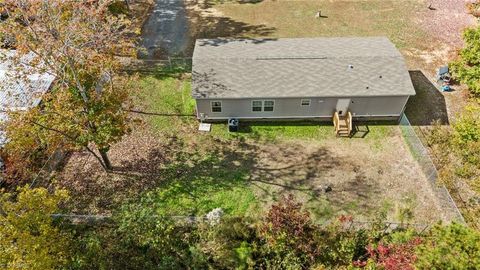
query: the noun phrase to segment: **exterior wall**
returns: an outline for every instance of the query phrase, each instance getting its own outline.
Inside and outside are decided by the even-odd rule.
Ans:
[[[202,113],[206,116],[206,120],[221,120],[230,118],[247,119],[293,119],[297,118],[301,119],[310,118],[314,118],[330,120],[336,110],[337,100],[341,98],[260,98],[256,99],[197,99],[197,116],[200,120],[200,114]],[[352,97],[349,108],[354,117],[361,118],[367,120],[372,119],[394,119],[399,117],[402,113],[409,96],[394,96],[392,97]],[[252,100],[275,100],[274,112],[252,112]],[[222,101],[222,112],[211,112],[211,101]],[[301,106],[301,99],[311,99],[310,106]]]

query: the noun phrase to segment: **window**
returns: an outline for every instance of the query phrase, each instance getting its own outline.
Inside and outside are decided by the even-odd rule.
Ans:
[[[270,112],[274,111],[274,101],[272,100],[265,100],[263,106],[263,110],[266,112]]]
[[[262,110],[262,101],[257,100],[253,100],[255,101],[252,101],[252,111],[255,112],[261,112]]]
[[[211,111],[214,112],[222,112],[222,102],[220,101],[212,101],[211,104]]]
[[[311,100],[309,99],[302,99],[301,102],[301,106],[310,106],[310,104]]]
[[[252,102],[252,111],[255,112],[263,112],[261,111],[268,112],[273,112],[274,110],[274,101],[272,100],[255,100],[253,101]]]

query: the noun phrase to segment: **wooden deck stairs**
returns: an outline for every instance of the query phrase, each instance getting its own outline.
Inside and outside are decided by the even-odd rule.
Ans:
[[[333,121],[335,130],[335,134],[340,137],[350,137],[353,127],[353,119],[352,115],[350,111],[348,111],[346,115],[342,116],[340,116],[338,112],[335,112],[333,117]]]

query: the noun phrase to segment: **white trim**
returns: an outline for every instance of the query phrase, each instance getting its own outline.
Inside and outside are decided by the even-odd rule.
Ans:
[[[263,112],[263,100],[252,100],[251,103],[251,112],[256,113]],[[254,111],[253,108],[254,108],[253,103],[256,102],[260,102],[260,111]],[[258,107],[257,105],[256,107]]]
[[[275,100],[271,99],[272,100],[263,100],[263,104],[262,109],[263,107],[263,112],[273,113],[275,110]],[[273,103],[272,108],[272,110],[270,111],[265,111],[265,102],[267,101],[271,101]]]
[[[223,104],[221,100],[214,100],[210,101],[210,107],[211,113],[222,113],[223,109]],[[213,111],[213,103],[215,102],[219,102],[220,104],[220,111],[218,112]],[[218,107],[217,105],[216,107]]]
[[[198,107],[198,102],[195,102],[196,112],[197,119],[200,119],[200,113]]]
[[[399,117],[401,118],[401,117],[404,113],[406,109],[406,106],[410,98],[410,96],[407,97],[401,112]],[[400,119],[399,120],[400,122]]]
[[[274,99],[268,99],[262,100],[256,99],[251,101],[251,112],[256,113],[264,112],[269,113],[273,113],[275,110],[275,103],[276,103]],[[265,108],[265,102],[267,102],[268,101],[273,103],[272,110],[270,111],[266,111]],[[255,102],[260,102],[261,110],[259,111],[254,111],[253,108],[254,108],[253,103]]]
[[[332,118],[332,115],[319,116],[317,115],[315,116],[259,116],[247,117],[235,116],[215,117],[209,117],[209,119],[217,120],[233,118],[242,119],[292,119],[313,118]],[[398,117],[401,115],[395,114],[389,114],[387,115],[357,115],[353,116],[354,120],[355,118],[366,117]]]
[[[310,107],[311,105],[311,99],[301,99],[300,106],[303,107]],[[304,105],[303,103],[304,101],[308,101],[308,105]]]

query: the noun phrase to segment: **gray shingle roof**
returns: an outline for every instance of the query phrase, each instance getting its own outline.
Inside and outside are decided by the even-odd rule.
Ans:
[[[278,97],[331,97],[354,96],[392,96],[415,95],[414,89],[402,55],[386,37],[368,37],[366,38],[301,38],[269,39],[201,39],[196,41],[193,58],[192,85],[192,93],[195,98],[237,98]]]
[[[16,51],[12,50],[0,50],[0,123],[8,119],[7,111],[12,110],[24,110],[36,106],[40,103],[42,96],[50,87],[55,78],[54,75],[43,72],[32,72],[32,67],[28,65],[33,59],[33,54],[25,54],[18,62],[13,60],[16,56]],[[0,129],[0,147],[6,142],[5,133]]]

